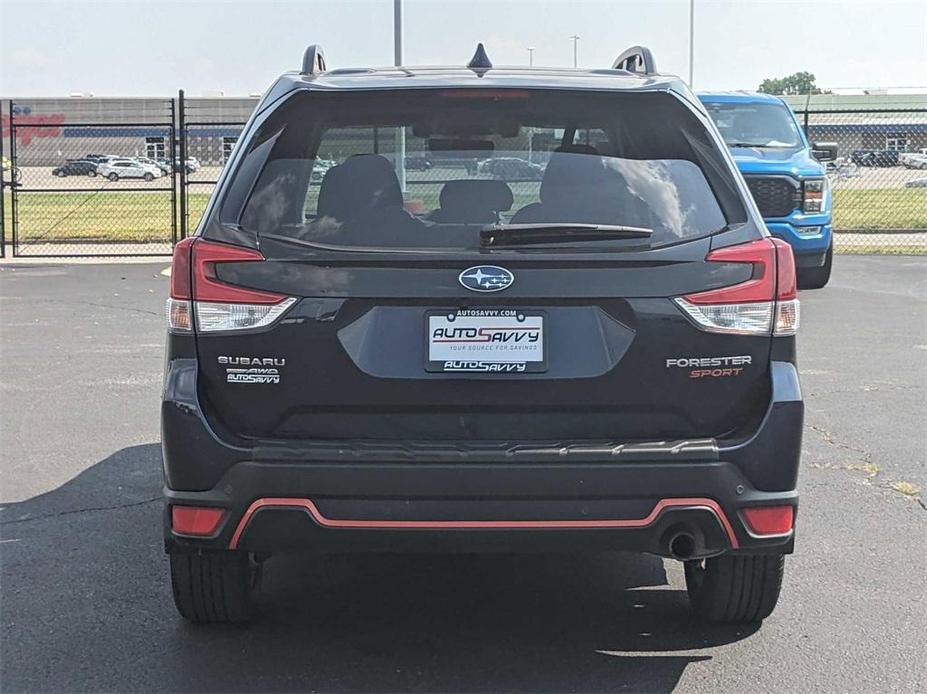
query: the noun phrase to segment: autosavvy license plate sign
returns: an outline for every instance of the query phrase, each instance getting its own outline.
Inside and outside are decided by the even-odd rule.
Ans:
[[[427,371],[438,372],[511,373],[539,373],[547,370],[544,327],[545,317],[543,313],[508,309],[463,309],[455,311],[431,312],[427,315]]]

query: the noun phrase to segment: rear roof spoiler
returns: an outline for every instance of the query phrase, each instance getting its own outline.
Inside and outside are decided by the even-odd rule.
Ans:
[[[633,73],[647,75],[653,75],[657,74],[657,69],[655,60],[652,53],[649,48],[642,46],[633,46],[619,55],[612,65],[612,69],[623,70]]]

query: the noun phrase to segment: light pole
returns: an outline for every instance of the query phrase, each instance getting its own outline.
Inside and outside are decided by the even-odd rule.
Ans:
[[[573,42],[573,66],[575,69],[578,65],[578,42],[581,36],[577,35],[573,35],[569,37]]]
[[[533,56],[535,49],[535,47],[527,47],[527,49],[529,57],[529,66],[533,66]]]
[[[689,88],[694,90],[694,0],[690,0],[689,35]]]
[[[397,67],[402,65],[404,61],[403,54],[403,15],[402,0],[394,0],[394,63]],[[399,125],[396,130],[395,145],[395,160],[394,165],[403,195],[406,190],[405,157],[405,131],[403,126]]]

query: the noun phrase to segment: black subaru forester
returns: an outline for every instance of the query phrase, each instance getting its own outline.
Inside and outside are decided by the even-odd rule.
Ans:
[[[302,72],[281,76],[255,108],[194,235],[178,244],[173,259],[162,425],[166,507],[165,538],[176,605],[183,616],[197,622],[243,622],[252,615],[264,561],[281,552],[627,550],[682,560],[693,611],[709,621],[752,622],[769,616],[778,598],[785,557],[793,548],[803,405],[795,363],[795,336],[799,317],[794,264],[789,246],[770,237],[721,138],[698,100],[676,77],[657,74],[649,50],[637,46],[621,55],[611,70],[493,68],[481,46],[467,67],[326,70],[319,48],[306,51]],[[433,162],[426,171],[406,165],[416,156]]]

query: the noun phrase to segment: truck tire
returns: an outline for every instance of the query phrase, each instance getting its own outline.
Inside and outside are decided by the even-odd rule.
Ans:
[[[820,289],[827,285],[831,275],[833,255],[833,245],[831,245],[826,252],[825,261],[821,267],[811,268],[801,268],[797,269],[797,283],[799,289]]]
[[[760,622],[771,614],[778,600],[784,569],[784,555],[771,554],[723,556],[685,563],[686,584],[692,609],[699,618],[712,622],[739,623],[743,624]]]
[[[217,552],[191,553],[170,552],[170,567],[174,603],[181,616],[194,623],[246,623],[251,619],[260,587],[261,567],[248,552],[234,551],[221,551]]]

